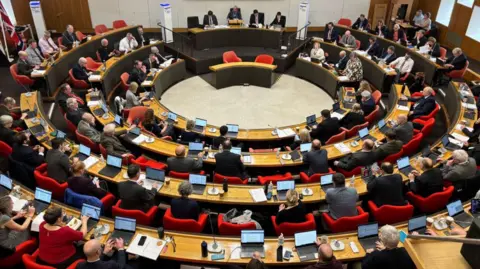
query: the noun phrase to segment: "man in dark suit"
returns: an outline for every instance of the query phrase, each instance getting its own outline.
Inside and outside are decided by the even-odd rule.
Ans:
[[[88,83],[89,83],[89,80],[88,79],[91,73],[86,68],[87,61],[86,58],[82,57],[81,57],[78,62],[77,65],[76,63],[72,69],[72,71],[73,77],[78,80],[82,80]]]
[[[157,69],[157,71],[160,67],[160,61],[155,54],[151,53],[147,59],[143,61],[143,64],[146,68],[146,73],[149,73],[152,68]]]
[[[387,65],[388,65],[396,59],[395,48],[396,47],[390,46],[389,46],[386,52],[383,53],[383,55],[381,55],[380,60],[384,61]]]
[[[366,15],[362,14],[360,16],[355,22],[352,26],[353,29],[368,30],[368,19],[364,16]]]
[[[145,79],[146,77],[147,69],[146,71],[146,66],[143,65],[142,61],[136,60],[138,61],[135,61],[134,67],[130,74],[129,79],[129,83],[134,82],[135,82],[140,86]]]
[[[191,219],[197,221],[199,217],[200,212],[200,208],[198,204],[195,200],[188,199],[188,196],[193,192],[192,184],[188,181],[183,181],[178,188],[178,192],[182,198],[176,198],[172,199],[171,204],[171,212],[174,218],[181,219]]]
[[[329,172],[328,161],[328,155],[327,151],[321,148],[321,143],[318,139],[312,140],[311,150],[303,155],[303,162],[305,166],[308,166],[308,169],[306,173],[310,176],[317,173],[323,174]]]
[[[255,9],[251,15],[250,17],[249,24],[249,25],[254,27],[258,27],[259,24],[264,25],[265,25],[264,20],[264,13],[259,13],[258,10]]]
[[[371,139],[367,139],[363,141],[362,150],[349,155],[337,161],[334,161],[334,166],[338,167],[347,171],[351,171],[357,167],[362,166],[367,166],[372,165],[376,160],[374,152],[373,154],[374,143]]]
[[[62,45],[67,47],[71,47],[74,42],[79,41],[75,33],[74,34],[74,29],[72,25],[67,25],[66,31],[62,34]]]
[[[38,166],[44,162],[44,154],[45,150],[44,147],[37,145],[33,147],[29,146],[30,140],[30,133],[21,132],[16,134],[15,138],[15,142],[16,142],[13,146],[12,154],[12,158],[17,161],[26,165],[32,169],[32,171]]]
[[[372,97],[370,92],[368,91],[363,91],[361,94],[361,104],[360,104],[365,116],[371,115],[369,114],[374,111],[376,107],[375,101]]]
[[[425,46],[428,46],[428,54],[432,57],[433,57],[437,58],[441,56],[440,48],[440,44],[438,44],[435,38],[431,36],[432,37],[429,37],[427,42]]]
[[[115,135],[115,131],[116,125],[113,123],[112,123],[105,125],[101,139],[100,137],[101,144],[106,150],[108,155],[112,155],[118,157],[124,158],[131,154],[120,141]]]
[[[448,58],[445,65],[444,66],[448,68],[448,72],[452,71],[453,70],[462,70],[466,65],[467,59],[465,55],[463,53],[462,49],[457,47],[452,50],[452,56]]]
[[[283,28],[285,28],[286,24],[286,17],[284,16],[282,16],[281,12],[277,12],[276,16],[275,17],[270,25],[271,26],[275,25],[279,25]]]
[[[226,140],[223,144],[223,152],[215,154],[216,165],[215,172],[224,176],[237,177],[244,179],[247,177],[244,165],[240,155],[230,152],[232,145],[230,140]]]
[[[410,101],[416,103],[413,105],[413,109],[409,113],[409,120],[411,120],[419,117],[422,116],[430,114],[435,108],[436,106],[435,98],[433,95],[434,90],[430,87],[425,87],[422,92],[423,96],[424,97],[414,98],[410,98],[403,96],[401,99]]]
[[[340,126],[339,122],[337,118],[332,118],[330,112],[331,111],[326,109],[321,111],[322,119],[322,120],[318,125],[314,126],[312,131],[311,132],[311,137],[314,138],[319,139],[322,144],[326,144],[324,143],[333,136],[339,133]]]
[[[208,11],[208,14],[204,15],[203,21],[203,25],[207,26],[208,25],[218,25],[218,21],[216,15],[214,15],[212,11]]]
[[[11,116],[11,113],[20,114],[20,111],[21,112],[19,107],[16,107],[16,102],[14,98],[10,97],[5,97],[2,104],[1,102],[0,105],[0,116],[6,115]],[[27,113],[21,113],[21,117],[17,120],[13,120],[13,128],[20,127],[26,130],[26,126],[24,122],[25,117],[26,119]]]
[[[403,144],[407,144],[412,139],[413,135],[413,123],[408,121],[408,117],[402,114],[397,116],[396,123],[393,129],[396,133],[397,139],[403,142]]]
[[[203,159],[204,153],[202,152],[199,153],[196,160],[194,158],[186,156],[186,151],[184,145],[178,145],[175,150],[175,157],[169,157],[167,160],[167,164],[170,171],[185,173],[190,173],[199,172],[203,165]]]
[[[66,182],[68,178],[71,174],[71,168],[69,158],[65,153],[71,151],[69,144],[64,142],[66,141],[62,138],[54,138],[51,142],[52,148],[47,153],[45,159],[46,164],[47,162],[47,175],[55,180],[61,184]],[[74,162],[78,161],[78,158],[74,158]]]
[[[335,68],[341,71],[342,71],[346,68],[347,62],[348,64],[349,58],[347,56],[345,51],[343,49],[339,54],[340,58],[338,62],[335,64]]]
[[[17,73],[18,75],[22,75],[30,77],[32,72],[35,70],[39,69],[39,66],[34,66],[32,65],[27,61],[28,55],[25,51],[21,51],[17,54],[19,54],[19,58],[17,62]]]
[[[1,116],[0,117],[0,140],[6,143],[11,146],[14,144],[15,140],[15,135],[16,133],[11,129],[13,124],[13,118],[9,115],[3,115]]]
[[[327,42],[333,42],[338,41],[338,33],[334,26],[332,22],[329,22],[324,32],[324,41]]]
[[[123,238],[112,238],[106,242],[105,246],[102,250],[101,242],[95,239],[93,240],[89,240],[83,245],[83,250],[86,257],[86,261],[79,263],[76,267],[76,269],[128,269],[132,268],[127,265],[127,256],[125,248]],[[116,249],[115,253],[112,257],[108,256],[113,253],[113,249]]]
[[[396,134],[394,130],[390,129],[385,132],[386,139],[386,143],[381,144],[378,148],[374,150],[374,153],[377,161],[381,161],[386,158],[386,157],[399,152],[402,150],[403,143],[399,140],[397,140],[397,138]]]
[[[120,207],[124,209],[131,210],[140,210],[146,213],[150,208],[154,206],[154,200],[157,189],[158,188],[157,183],[153,182],[151,191],[144,188],[137,182],[140,176],[140,167],[134,164],[130,164],[127,170],[128,180],[118,184],[118,189],[119,199],[122,200]]]
[[[77,127],[79,123],[82,119],[83,115],[86,112],[82,109],[81,108],[80,109],[76,98],[68,98],[67,101],[67,107],[66,118]]]
[[[228,131],[228,127],[225,125],[224,125],[219,128],[220,136],[218,137],[214,137],[212,140],[212,148],[214,149],[218,149],[221,144],[223,144],[224,141],[228,139],[226,135],[227,135]]]
[[[442,171],[438,168],[433,168],[433,161],[429,158],[422,158],[419,163],[420,169],[424,172],[421,174],[415,170],[408,175],[409,179],[409,189],[414,193],[423,197],[427,197],[435,193],[443,191],[443,180]]]
[[[367,49],[366,50],[367,54],[373,57],[373,56],[377,56],[379,53],[379,45],[376,39],[376,37],[370,36],[369,39],[369,45]]]
[[[418,49],[423,46],[427,43],[427,38],[424,36],[425,32],[424,30],[420,30],[418,31],[417,31],[416,35],[409,43],[409,45],[414,46]]]
[[[87,108],[85,102],[83,99],[74,93],[71,87],[68,83],[65,83],[60,86],[60,90],[56,97],[56,102],[65,113],[68,111],[67,102],[68,98],[73,98],[77,100],[78,107],[83,109]],[[89,92],[91,91],[90,89]]]
[[[109,48],[108,44],[109,44],[108,40],[105,38],[101,40],[101,47],[97,50],[97,54],[100,56],[100,60],[103,62],[105,62],[112,57],[115,56],[115,52],[114,50]]]
[[[383,205],[388,205],[401,206],[406,204],[403,194],[403,182],[401,174],[393,174],[394,168],[392,164],[387,162],[383,162],[381,166],[380,175],[373,179],[368,182],[367,187],[368,192],[372,201],[379,207]]]
[[[233,20],[235,19],[242,20],[242,17],[240,9],[236,6],[232,7],[234,8],[231,8],[227,16],[227,20]]]

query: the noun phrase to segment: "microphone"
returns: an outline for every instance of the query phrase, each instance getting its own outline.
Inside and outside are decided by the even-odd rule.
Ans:
[[[171,236],[171,242],[173,247],[173,251],[175,254],[176,250],[176,243],[174,237],[175,236]]]
[[[213,228],[212,219],[211,220],[210,210],[206,210],[208,211],[206,212],[208,215],[211,228],[212,235],[213,239],[213,243],[212,244],[208,244],[207,248],[208,250],[208,252],[215,253],[220,253],[224,250],[223,249],[219,243],[216,240]]]

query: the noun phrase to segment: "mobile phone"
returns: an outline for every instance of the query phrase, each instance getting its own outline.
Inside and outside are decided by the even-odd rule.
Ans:
[[[277,195],[273,195],[273,197],[274,201],[278,201],[278,199]]]
[[[223,260],[225,258],[225,254],[223,253],[219,253],[221,254],[214,254],[211,256],[211,260],[213,261],[218,260]]]
[[[285,250],[285,255],[284,253],[283,259],[288,260],[290,260],[292,253],[292,252],[287,250],[286,252]]]
[[[267,200],[271,200],[272,196],[272,193],[271,192],[267,193],[267,197],[266,195],[267,199]]]
[[[141,236],[141,237],[138,244],[139,246],[143,246],[145,242],[147,237],[145,236]]]

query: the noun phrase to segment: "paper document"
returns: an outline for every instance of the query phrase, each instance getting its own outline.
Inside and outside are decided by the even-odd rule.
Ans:
[[[463,147],[463,142],[460,141],[456,139],[450,137],[448,138],[450,143],[454,144],[460,147]]]
[[[147,258],[153,260],[157,260],[165,245],[166,245],[166,241],[143,234],[137,233],[127,249],[126,252],[132,254]],[[144,244],[140,247],[138,244],[142,236],[146,237]]]
[[[100,75],[90,75],[88,79],[90,82],[97,82],[101,81],[102,76]]]
[[[252,161],[252,156],[250,155],[246,156],[243,156],[243,162],[246,163],[251,163]]]
[[[22,210],[24,206],[28,203],[28,201],[23,199],[20,199],[11,195],[9,195],[13,203],[13,207],[12,211],[18,212]]]
[[[452,133],[451,135],[456,139],[462,142],[467,142],[469,139],[469,137],[456,133]]]
[[[466,103],[462,102],[462,106],[465,108],[472,110],[476,110],[477,109],[476,104],[474,104]]]
[[[144,142],[148,139],[148,137],[142,134],[139,135],[139,136],[132,140],[133,143],[137,145],[138,145]]]
[[[141,83],[141,86],[147,87],[153,85],[153,81],[145,80],[145,81]]]
[[[44,75],[46,71],[47,70],[33,70],[32,73],[34,75]]]
[[[98,162],[98,158],[94,157],[95,156],[91,156],[89,157],[85,160],[83,162],[85,165],[85,169],[87,169],[87,171],[90,167]]]
[[[294,136],[295,134],[295,133],[292,128],[288,128],[284,129],[277,129],[277,133],[278,137],[283,138],[283,137]]]
[[[338,76],[338,80],[343,81],[349,81],[348,77],[346,76]]]
[[[461,131],[464,129],[462,129],[462,125],[461,124],[457,124],[456,127],[457,130]],[[464,128],[470,131],[471,132],[473,132],[473,128],[465,126],[466,127],[463,127]]]
[[[346,144],[342,143],[336,143],[338,144],[334,144],[334,147],[339,150],[342,154],[350,153],[351,151],[350,149]]]
[[[267,201],[266,195],[265,195],[263,187],[258,189],[254,189],[250,190],[249,191],[254,201],[255,202],[260,203],[258,202],[263,202]]]
[[[331,117],[336,118],[340,120],[344,117],[344,115],[336,112],[333,112],[331,115]]]
[[[97,106],[99,106],[101,103],[101,101],[99,100],[95,101],[89,101],[87,104],[88,107]]]
[[[408,106],[397,105],[397,109],[404,111],[409,111],[410,110]]]
[[[39,232],[39,226],[44,220],[43,215],[44,217],[45,211],[37,215],[32,222],[31,227],[31,231],[38,232]]]

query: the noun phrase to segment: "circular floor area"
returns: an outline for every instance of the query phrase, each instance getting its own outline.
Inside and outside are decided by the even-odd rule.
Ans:
[[[227,123],[238,124],[240,128],[250,129],[267,128],[271,126],[284,126],[296,124],[305,121],[305,117],[312,114],[319,116],[322,109],[331,109],[333,102],[332,98],[323,90],[310,82],[288,75],[282,75],[271,89],[254,86],[234,86],[218,90],[198,76],[187,79],[176,84],[163,94],[161,102],[172,111],[187,118],[193,119],[197,117],[205,119],[211,124],[219,126]]]

